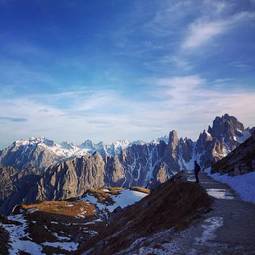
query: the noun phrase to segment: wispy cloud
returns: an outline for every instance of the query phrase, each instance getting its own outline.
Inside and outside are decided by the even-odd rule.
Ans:
[[[208,17],[202,17],[196,20],[189,25],[187,33],[181,46],[184,49],[193,49],[198,48],[204,45],[211,40],[233,28],[240,23],[255,18],[255,12],[251,12],[243,11],[245,12],[240,12],[233,15],[222,18],[214,19],[208,19]]]
[[[109,142],[120,138],[149,140],[166,133],[171,129],[178,129],[181,135],[196,138],[201,130],[209,124],[215,116],[227,112],[235,115],[247,124],[254,125],[251,121],[254,111],[255,91],[248,92],[240,87],[236,90],[228,91],[223,88],[229,80],[217,80],[210,82],[196,73],[192,75],[150,78],[147,89],[141,96],[141,100],[132,99],[121,92],[107,90],[91,91],[87,94],[83,91],[70,91],[47,95],[48,101],[45,101],[45,95],[38,95],[15,98],[11,100],[0,99],[0,107],[5,107],[6,116],[19,116],[18,120],[27,120],[25,121],[10,121],[10,125],[0,125],[0,132],[6,134],[4,139],[9,140],[13,135],[14,129],[16,138],[32,136],[46,136],[54,138],[58,141],[69,139],[75,142],[80,142],[84,139],[91,138],[97,141],[102,140]],[[60,100],[66,103],[66,107],[62,108],[60,104],[52,105],[53,100]],[[4,115],[2,118],[7,119]]]
[[[4,121],[17,122],[25,122],[28,120],[26,118],[12,117],[0,116],[0,121]]]
[[[161,96],[168,107],[177,112],[181,119],[191,120],[192,125],[194,125],[194,120],[199,122],[206,119],[209,123],[213,115],[223,114],[224,112],[228,112],[237,116],[244,120],[246,124],[255,125],[251,121],[252,112],[255,107],[251,107],[253,99],[255,101],[255,91],[253,90],[248,92],[240,87],[231,91],[224,89],[225,85],[230,81],[226,80],[218,80],[211,82],[215,85],[211,86],[207,80],[202,78],[198,75],[193,75],[189,76],[182,76],[165,78],[158,79],[157,84],[162,88],[162,92]]]
[[[197,21],[193,23],[192,23],[189,28],[188,30],[188,34],[184,41],[183,40],[182,47],[184,49],[190,49],[199,47],[218,35],[222,34],[226,29],[226,24],[223,22],[218,21],[216,22],[211,22]]]

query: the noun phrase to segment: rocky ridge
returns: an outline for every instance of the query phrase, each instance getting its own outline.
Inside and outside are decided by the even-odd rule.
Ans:
[[[250,135],[251,130],[243,126],[235,117],[226,114],[221,117],[217,117],[207,131],[203,131],[196,142],[188,138],[179,138],[176,131],[171,131],[166,142],[166,138],[156,140],[150,143],[137,142],[131,143],[124,141],[108,146],[101,144],[94,145],[91,141],[87,141],[78,147],[67,143],[59,145],[50,140],[44,139],[32,139],[28,141],[18,141],[2,151],[0,157],[0,164],[6,180],[0,188],[0,199],[3,203],[0,209],[1,213],[9,213],[15,205],[23,201],[31,203],[37,200],[66,199],[79,196],[87,190],[104,186],[119,186],[128,187],[135,186],[154,187],[162,183],[181,170],[193,170],[194,160],[198,160],[202,168],[206,168],[224,157],[234,149]],[[15,168],[14,172],[5,169],[10,166]]]
[[[212,173],[219,172],[223,174],[236,175],[244,174],[253,171],[255,171],[255,131],[245,142],[241,144],[224,158],[212,165]]]

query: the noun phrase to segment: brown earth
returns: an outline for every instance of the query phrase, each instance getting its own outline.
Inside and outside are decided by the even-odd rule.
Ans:
[[[95,206],[84,201],[77,201],[73,202],[67,201],[44,201],[39,203],[26,205],[26,204],[21,205],[21,208],[26,210],[30,209],[34,210],[38,210],[42,212],[61,215],[64,216],[68,216],[72,217],[79,216],[80,213],[81,215],[81,212],[86,211],[86,215],[87,217],[94,216],[95,214]]]
[[[150,189],[149,189],[142,187],[136,186],[134,186],[129,189],[136,191],[137,191],[148,194],[150,193]]]

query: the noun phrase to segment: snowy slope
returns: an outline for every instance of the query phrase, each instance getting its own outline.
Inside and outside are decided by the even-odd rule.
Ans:
[[[86,196],[82,198],[83,200],[95,205],[99,210],[104,210],[109,212],[113,212],[115,209],[119,207],[124,208],[135,203],[139,201],[146,196],[147,196],[147,194],[142,192],[131,190],[121,190],[119,194],[117,195],[111,195],[112,201],[113,199],[113,204],[109,204],[103,203],[98,201],[96,197],[91,194],[87,194]]]
[[[24,237],[27,237],[26,228],[27,228],[27,224],[22,214],[18,215],[8,217],[8,221],[9,219],[15,223],[16,221],[16,224],[4,224],[0,223],[0,226],[4,227],[8,233],[10,238],[10,246],[9,251],[10,255],[14,255],[19,254],[19,251],[29,252],[33,254],[42,254],[42,247],[39,245],[29,240],[24,240]]]
[[[237,192],[242,200],[250,202],[255,203],[255,172],[251,172],[246,174],[236,176],[232,176],[226,175],[228,174],[222,175],[217,173],[215,174],[210,174],[209,172],[211,171],[208,171],[208,173],[212,178],[223,183],[224,183],[228,184],[231,188]]]

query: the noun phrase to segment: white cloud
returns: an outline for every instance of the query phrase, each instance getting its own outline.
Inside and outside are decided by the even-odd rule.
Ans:
[[[225,90],[224,88],[229,81],[214,81],[213,83],[209,83],[198,75],[192,75],[190,76],[180,76],[161,79],[154,81],[160,88],[161,92],[158,96],[163,103],[164,109],[159,113],[162,118],[168,118],[171,122],[173,127],[179,127],[176,129],[183,131],[182,135],[189,135],[195,138],[194,131],[195,129],[197,133],[208,126],[216,115],[220,115],[227,113],[234,115],[247,125],[254,126],[254,122],[253,113],[255,109],[253,102],[255,99],[255,91],[245,91],[245,89],[239,89]],[[231,84],[233,85],[234,80],[230,80]]]
[[[215,81],[210,88],[208,81],[197,75],[179,76],[151,79],[151,84],[147,84],[149,93],[141,95],[142,100],[134,99],[127,97],[116,91],[105,90],[86,93],[85,91],[71,91],[58,94],[47,95],[48,101],[41,95],[8,99],[0,98],[0,107],[5,110],[5,116],[12,118],[27,119],[23,122],[7,121],[0,122],[1,143],[6,145],[16,139],[32,136],[45,136],[59,141],[66,140],[79,143],[88,138],[98,141],[102,140],[109,142],[117,139],[126,138],[130,140],[142,139],[149,140],[168,133],[172,129],[177,129],[181,135],[196,138],[201,130],[207,127],[216,115],[220,115],[227,112],[236,116],[247,125],[254,125],[253,120],[255,95],[254,91],[237,90],[227,91],[223,89],[227,81]],[[49,105],[50,101],[61,100],[69,103],[63,108],[57,105]],[[235,81],[230,80],[231,84]]]
[[[192,23],[189,28],[189,30],[187,36],[182,44],[182,48],[185,49],[189,49],[196,48],[204,44],[216,36],[223,33],[226,29],[226,24],[223,22],[211,22],[197,21],[199,22]]]
[[[210,41],[216,37],[228,31],[234,27],[241,23],[255,18],[255,12],[242,11],[231,16],[224,17],[224,14],[219,18],[208,18],[208,16],[204,16],[199,18],[193,22],[188,26],[188,30],[184,39],[180,47],[185,50],[195,49],[200,47],[206,45],[206,43]]]
[[[187,76],[179,76],[167,78],[163,78],[157,79],[157,84],[161,86],[165,86],[171,89],[178,90],[189,90],[193,89],[197,87],[203,83],[203,79],[199,78],[201,77],[197,75],[191,75]]]

